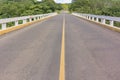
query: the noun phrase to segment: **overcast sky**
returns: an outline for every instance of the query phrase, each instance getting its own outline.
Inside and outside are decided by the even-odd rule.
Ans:
[[[71,3],[72,0],[53,0],[57,3]],[[42,0],[37,0],[40,1]]]
[[[55,0],[55,2],[60,3],[71,3],[72,0]]]

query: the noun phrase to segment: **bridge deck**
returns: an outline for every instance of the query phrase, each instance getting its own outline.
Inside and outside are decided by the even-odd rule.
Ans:
[[[60,62],[62,33],[64,32],[62,30],[63,26],[63,19],[65,16],[65,70],[65,80],[120,80],[120,63],[119,65],[120,57],[120,34],[107,29],[95,24],[89,22],[68,14],[61,14],[59,15],[42,22],[34,24],[30,26],[23,29],[19,30],[0,36],[0,80],[59,80]]]

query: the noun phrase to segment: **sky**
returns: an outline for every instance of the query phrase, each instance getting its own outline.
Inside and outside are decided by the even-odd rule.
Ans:
[[[72,0],[53,0],[57,3],[71,3]],[[40,1],[42,0],[37,0]]]
[[[72,0],[53,0],[57,3],[71,3]]]

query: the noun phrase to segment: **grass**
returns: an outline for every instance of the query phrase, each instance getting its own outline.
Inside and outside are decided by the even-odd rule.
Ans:
[[[0,25],[0,31],[2,28],[0,23]]]
[[[18,24],[22,24],[23,22],[23,20],[19,20],[18,23]]]
[[[14,26],[14,22],[10,22],[8,23],[7,24],[7,28]]]
[[[110,24],[110,21],[108,20],[106,20],[106,24]]]
[[[116,26],[120,28],[120,22],[114,22],[114,26]]]

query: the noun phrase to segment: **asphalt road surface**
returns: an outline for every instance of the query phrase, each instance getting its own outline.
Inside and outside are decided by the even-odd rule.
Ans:
[[[120,80],[120,33],[115,32],[107,29],[95,24],[81,19],[77,17],[73,16],[69,14],[60,14],[47,20],[37,23],[20,30],[14,31],[10,33],[0,36],[0,80]],[[59,78],[62,77],[64,78]]]

